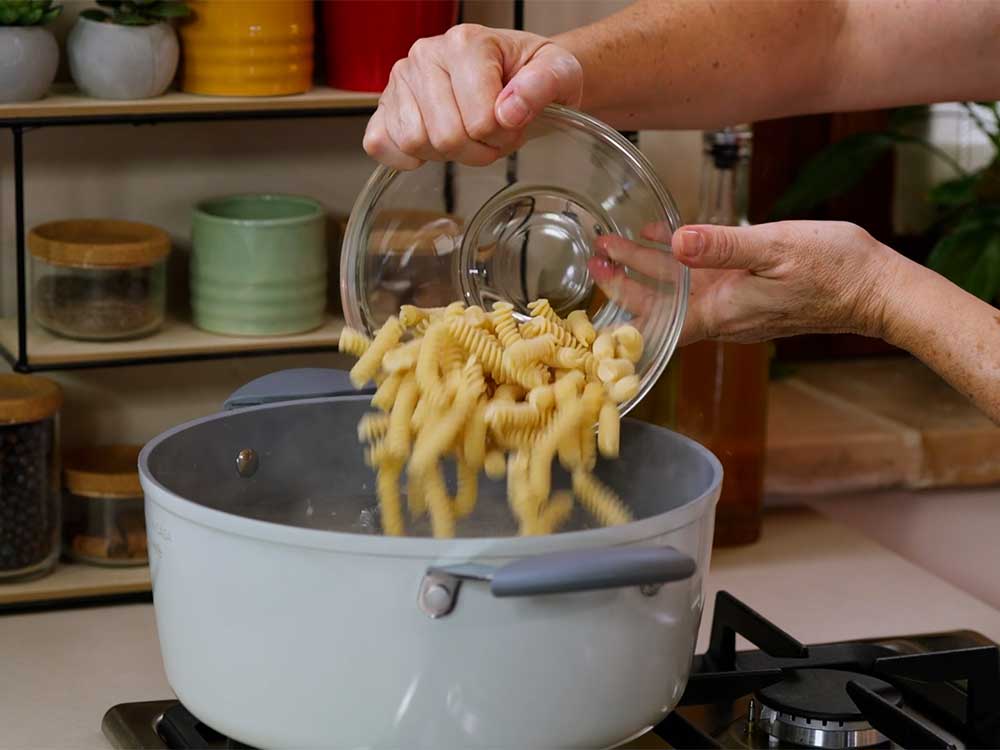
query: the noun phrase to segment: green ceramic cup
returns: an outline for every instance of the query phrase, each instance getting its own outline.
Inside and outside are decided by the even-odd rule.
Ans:
[[[327,253],[325,241],[325,212],[318,202],[305,197],[271,194],[249,194],[212,199],[199,203],[193,212],[192,251],[190,273],[192,310],[195,325],[204,330],[227,335],[250,336],[290,335],[315,329],[323,323],[327,297]]]

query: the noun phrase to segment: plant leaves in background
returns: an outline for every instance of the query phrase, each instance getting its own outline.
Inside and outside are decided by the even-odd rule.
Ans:
[[[81,11],[80,15],[89,20],[100,22],[104,22],[108,20],[108,15],[99,9],[92,8]]]
[[[941,208],[952,208],[972,203],[976,196],[976,185],[979,179],[979,175],[973,174],[940,183],[929,190],[928,198],[931,204]]]
[[[969,271],[967,275],[967,282],[964,288],[984,301],[991,302],[1000,297],[1000,231],[992,235],[976,262]]]
[[[996,159],[979,173],[981,176],[976,186],[975,197],[984,202],[991,203],[1000,204],[1000,159]]]
[[[169,0],[163,0],[154,3],[148,12],[164,19],[169,18],[187,18],[191,13],[189,7],[182,2],[173,2]]]
[[[915,105],[896,108],[890,112],[888,126],[891,131],[898,131],[903,130],[911,126],[928,120],[930,115],[930,105]]]
[[[897,139],[893,133],[856,133],[822,150],[805,165],[792,185],[776,203],[772,210],[772,219],[782,219],[799,215],[854,187],[881,157],[885,156],[893,146]]]

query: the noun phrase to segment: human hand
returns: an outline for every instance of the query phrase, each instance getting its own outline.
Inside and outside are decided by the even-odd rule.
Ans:
[[[691,269],[691,292],[680,343],[686,344],[705,339],[749,343],[805,333],[849,332],[881,337],[885,328],[884,312],[887,300],[893,293],[891,278],[900,256],[853,224],[838,222],[792,221],[742,227],[701,225],[681,227],[672,237],[656,227],[646,231],[646,239],[670,243],[673,257]],[[597,239],[589,269],[606,295],[639,316],[645,315],[658,298],[649,286],[625,274],[627,268],[653,279],[672,278],[669,257],[663,250],[645,246],[609,234]]]
[[[474,166],[484,166],[517,149],[522,141],[525,127],[547,105],[555,103],[576,107],[582,98],[582,68],[574,56],[543,37],[525,32],[490,28],[462,23],[440,36],[418,40],[411,48],[408,57],[396,62],[378,107],[368,123],[363,143],[366,152],[386,165],[401,170],[414,169],[426,161],[450,160]]]

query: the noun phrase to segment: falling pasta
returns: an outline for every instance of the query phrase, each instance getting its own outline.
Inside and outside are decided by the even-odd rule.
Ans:
[[[434,537],[454,537],[456,521],[474,513],[481,471],[494,481],[506,478],[508,503],[523,536],[554,533],[571,515],[576,501],[602,525],[630,522],[632,516],[619,497],[592,474],[598,454],[615,459],[619,451],[619,404],[634,397],[640,385],[635,370],[643,351],[642,335],[634,326],[598,333],[584,311],[575,311],[564,320],[544,298],[529,304],[530,317],[520,323],[510,302],[495,302],[491,311],[457,302],[442,308],[428,309],[405,305],[370,338],[349,328],[343,332],[339,349],[359,359],[350,373],[356,388],[374,380],[379,385],[371,402],[376,411],[364,415],[358,425],[359,440],[368,444],[364,457],[377,473],[376,485],[384,534],[406,534],[400,484],[406,468],[406,502],[411,519],[429,513]],[[552,490],[551,469],[556,459],[572,475],[572,490]],[[454,459],[457,467],[457,493],[450,497],[441,462]]]

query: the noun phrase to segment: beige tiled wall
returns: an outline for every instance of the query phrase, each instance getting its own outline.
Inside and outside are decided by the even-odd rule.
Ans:
[[[220,193],[263,190],[297,192],[317,197],[332,213],[346,215],[373,166],[360,149],[364,118],[143,126],[97,126],[43,129],[26,134],[26,155],[29,177],[26,188],[27,221],[30,226],[49,219],[86,216],[111,216],[148,221],[168,229],[182,258],[188,246],[190,205],[200,198]],[[279,368],[334,364],[335,356],[255,359],[58,374],[54,376],[66,389],[67,403],[64,413],[64,443],[117,441],[142,442],[178,422],[215,410],[228,392],[250,378]],[[641,141],[687,219],[696,206],[699,159],[696,133],[645,133]],[[9,133],[0,133],[0,286],[4,316],[14,311],[13,198]],[[528,0],[526,15],[528,27],[547,34],[598,18],[619,8],[624,2],[562,2],[555,0]],[[469,2],[467,18],[496,26],[511,23],[508,1]],[[82,3],[71,3],[58,28],[64,33]]]

